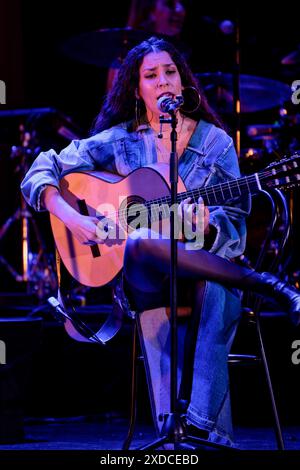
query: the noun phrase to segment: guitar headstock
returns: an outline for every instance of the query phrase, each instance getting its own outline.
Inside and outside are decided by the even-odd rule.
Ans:
[[[278,161],[273,162],[266,167],[264,171],[261,172],[260,177],[267,186],[273,188],[283,189],[294,188],[300,186],[300,155],[296,153],[289,157],[285,157]]]

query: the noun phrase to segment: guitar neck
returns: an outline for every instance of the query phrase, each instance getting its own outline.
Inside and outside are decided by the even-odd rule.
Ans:
[[[254,195],[261,190],[261,185],[259,173],[255,173],[255,174],[231,180],[215,185],[195,189],[184,192],[178,194],[178,203],[189,197],[191,198],[191,202],[198,202],[199,195],[201,196],[205,205],[211,206],[216,205],[222,205],[231,200],[238,198],[243,195],[248,194]],[[151,219],[155,221],[161,217],[161,213],[164,217],[169,217],[169,209],[171,205],[171,197],[169,196],[162,198],[146,202],[149,212],[151,209]],[[262,177],[266,178],[265,173]]]
[[[179,202],[188,197],[192,197],[192,202],[197,202],[200,195],[207,206],[221,205],[228,201],[238,198],[245,194],[255,195],[261,188],[261,186],[258,174],[256,174],[239,178],[215,185],[195,189],[178,195]]]

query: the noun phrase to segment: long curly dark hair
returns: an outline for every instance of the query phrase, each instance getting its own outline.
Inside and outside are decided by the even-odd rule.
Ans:
[[[157,52],[166,51],[170,56],[176,65],[180,75],[183,87],[194,87],[197,92],[190,93],[188,97],[183,93],[185,104],[181,111],[183,113],[197,121],[203,119],[219,127],[223,128],[221,121],[214,111],[209,106],[206,98],[197,81],[184,58],[174,46],[166,40],[153,37],[151,37],[130,50],[120,68],[117,79],[115,80],[111,90],[106,96],[100,112],[94,121],[91,131],[92,135],[118,124],[135,119],[136,91],[139,87],[139,70],[143,60],[146,55],[152,52]],[[139,100],[141,116],[146,113],[146,109],[143,100]],[[192,113],[185,113],[184,109],[191,110],[195,109],[199,102],[197,91],[201,97],[200,105],[196,111]]]

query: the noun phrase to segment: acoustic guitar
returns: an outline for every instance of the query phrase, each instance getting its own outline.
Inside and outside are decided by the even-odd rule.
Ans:
[[[127,238],[133,230],[142,226],[149,227],[155,232],[168,238],[171,199],[168,181],[169,171],[169,166],[165,164],[157,164],[137,169],[125,177],[106,172],[93,171],[89,172],[74,172],[63,177],[60,182],[61,196],[75,209],[82,214],[98,217],[107,233],[107,238],[102,243],[93,245],[84,245],[79,242],[59,219],[53,215],[50,216],[52,230],[57,248],[63,262],[70,274],[83,285],[94,287],[103,286],[113,280],[123,267],[124,252]],[[300,182],[299,167],[300,155],[296,154],[290,157],[271,164],[262,171],[218,184],[194,189],[187,191],[180,178],[178,184],[178,203],[190,196],[195,203],[201,195],[205,204],[209,206],[220,205],[224,206],[231,201],[247,194],[253,195],[265,188],[286,188],[298,186]],[[135,223],[138,217],[139,223],[138,227]]]

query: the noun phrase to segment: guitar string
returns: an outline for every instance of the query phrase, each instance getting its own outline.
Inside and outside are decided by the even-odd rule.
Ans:
[[[244,180],[246,185],[250,184],[257,181],[255,174],[248,177],[242,177],[235,180],[229,180],[220,184],[211,186],[194,189],[186,192],[178,194],[179,199],[182,198],[184,193],[184,198],[191,197],[194,193],[198,192],[199,194],[205,192],[205,196],[209,199],[209,196],[215,197],[217,192],[221,192],[228,190],[227,185],[228,187],[232,186],[233,190],[239,187],[239,183]],[[142,207],[162,203],[168,204],[170,200],[170,195],[157,199],[151,200],[141,203]],[[126,215],[129,209],[124,209],[121,211],[117,211],[109,213],[104,218],[111,218],[118,215],[121,216]],[[273,174],[272,171],[266,171],[264,172],[258,173],[260,180],[267,178],[272,175],[276,180],[276,175]],[[145,210],[140,211],[140,214],[148,214],[148,209],[143,209]],[[235,198],[241,195],[241,191],[240,194],[234,197]]]
[[[205,192],[208,200],[209,200],[209,195],[215,197],[217,192],[223,192],[222,189],[225,191],[229,189],[225,187],[229,183],[233,188],[233,182],[238,188],[238,181],[245,178],[241,178],[237,180],[233,180],[226,182],[222,183],[219,185],[214,185],[214,187],[218,186],[221,188],[217,189],[208,191],[209,186]],[[170,204],[170,197],[169,195],[153,200],[149,200],[140,204],[144,207],[148,207],[151,205],[162,203],[163,205],[165,202],[168,207]],[[200,194],[206,188],[197,188],[199,189],[190,190],[183,193],[179,193],[179,203],[180,201],[180,195],[182,199],[184,194],[184,198],[194,195],[194,193],[198,192],[200,196]],[[117,215],[122,216],[127,215],[128,209],[123,209],[122,211],[112,212],[107,214],[104,218],[111,218]],[[257,181],[255,176],[247,178],[247,185]],[[272,174],[271,172],[267,173],[267,171],[264,175],[260,173],[260,179],[264,179]],[[148,214],[148,209],[144,209],[138,212],[141,214],[139,215]],[[240,196],[241,192],[239,190],[240,194],[233,197],[233,199]],[[251,193],[251,191],[248,192]]]

